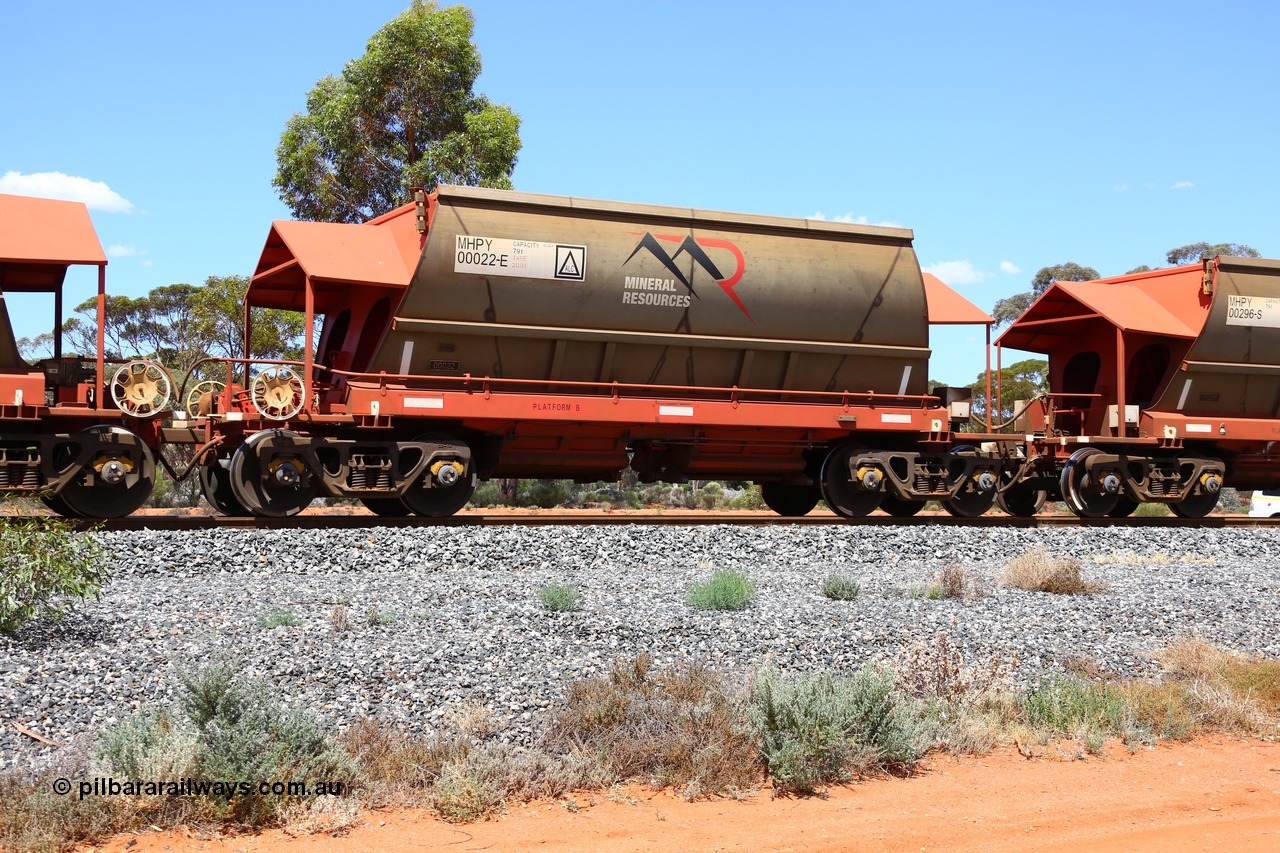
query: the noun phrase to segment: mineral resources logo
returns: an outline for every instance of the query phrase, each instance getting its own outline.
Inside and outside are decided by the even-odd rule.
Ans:
[[[694,264],[711,277],[753,324],[754,320],[734,289],[745,273],[745,259],[740,249],[730,241],[711,238],[682,235],[656,234],[645,232],[623,266],[643,252],[655,258],[675,278],[657,278],[637,276],[625,276],[622,300],[624,304],[653,305],[688,308],[694,299],[701,299],[692,283],[693,274],[686,276],[676,263],[682,254],[687,254]],[[725,275],[706,250],[725,250],[731,254],[737,265],[731,275]],[[661,241],[678,245],[674,252],[669,254]],[[677,281],[687,292],[680,292]]]

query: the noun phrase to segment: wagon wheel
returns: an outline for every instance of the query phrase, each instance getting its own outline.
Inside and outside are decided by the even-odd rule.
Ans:
[[[167,411],[173,397],[173,382],[167,371],[159,364],[143,360],[135,360],[126,363],[116,370],[109,383],[109,392],[114,403],[121,411],[136,417],[148,417]]]
[[[267,443],[287,445],[296,438],[294,433],[281,429],[271,429],[253,434],[236,450],[231,459],[229,474],[230,488],[237,501],[254,516],[267,517],[289,517],[297,514],[311,504],[320,486],[300,458],[276,454],[264,465],[260,445]]]
[[[398,498],[377,498],[367,497],[360,499],[362,504],[377,516],[384,517],[404,517],[412,514],[408,507]]]
[[[78,514],[67,505],[60,495],[42,495],[41,500],[45,506],[62,516],[67,517],[78,517]]]
[[[297,373],[287,367],[269,367],[260,372],[253,380],[250,390],[252,401],[256,410],[266,419],[280,421],[287,420],[300,412],[305,401],[303,383]]]
[[[1210,514],[1217,505],[1220,498],[1220,493],[1201,492],[1192,495],[1179,502],[1170,504],[1170,510],[1176,515],[1183,518],[1202,518]]]
[[[184,403],[184,408],[188,418],[194,419],[211,413],[214,400],[224,392],[226,384],[215,380],[205,380],[200,382],[187,392]]]
[[[1201,518],[1210,514],[1217,505],[1221,496],[1221,488],[1219,484],[1219,488],[1213,491],[1204,490],[1189,495],[1181,501],[1170,504],[1170,509],[1175,515],[1185,518]],[[1197,462],[1205,458],[1193,453],[1178,454],[1179,463]]]
[[[880,502],[879,509],[894,517],[902,518],[915,516],[922,510],[926,502],[924,501],[905,500],[886,494]]]
[[[477,477],[473,466],[460,474],[451,485],[442,485],[432,471],[428,471],[411,484],[401,497],[404,506],[414,514],[425,517],[448,517],[465,507],[476,489]],[[452,441],[451,437],[438,434],[429,434],[415,438],[415,442]]]
[[[799,486],[780,483],[765,483],[760,485],[763,502],[778,515],[789,517],[797,517],[804,516],[816,506],[820,498],[819,489],[815,486]]]
[[[1047,491],[1043,489],[1037,489],[1024,482],[1010,487],[997,495],[996,501],[998,506],[1009,515],[1016,517],[1028,518],[1033,517],[1040,511],[1047,499]]]
[[[100,425],[83,430],[81,435],[115,434],[125,439],[121,442],[101,447],[81,470],[52,500],[70,510],[70,515],[92,518],[113,518],[127,516],[142,506],[153,490],[155,474],[155,461],[151,449],[130,431],[118,426]]]
[[[884,496],[883,488],[870,489],[865,487],[865,481],[855,481],[849,467],[849,461],[854,457],[866,452],[865,448],[851,444],[835,447],[828,455],[823,463],[820,479],[821,492],[829,507],[838,515],[845,518],[865,517],[876,509]],[[880,475],[876,473],[877,482]]]
[[[1075,452],[1064,465],[1060,479],[1060,487],[1063,500],[1075,515],[1085,518],[1101,518],[1107,516],[1117,505],[1121,498],[1121,492],[1107,492],[1091,480],[1084,466],[1084,459],[1101,452],[1093,448],[1085,448]]]
[[[201,466],[199,473],[199,480],[202,494],[207,502],[218,512],[226,516],[241,517],[250,515],[247,509],[240,503],[231,487],[230,470],[230,459],[219,459]]]
[[[966,476],[965,481],[955,497],[941,502],[944,510],[952,516],[966,518],[977,518],[986,513],[994,504],[997,497],[997,490],[994,475],[984,474],[979,476],[991,476],[989,488],[981,488],[972,476]],[[953,449],[951,455],[965,457],[977,455],[977,449],[971,446],[963,445]]]
[[[1106,515],[1113,518],[1121,518],[1131,516],[1139,505],[1139,503],[1123,496],[1118,499],[1116,506]]]

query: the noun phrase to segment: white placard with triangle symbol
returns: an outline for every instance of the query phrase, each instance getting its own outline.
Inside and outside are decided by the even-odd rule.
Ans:
[[[468,235],[457,235],[455,239],[454,271],[460,273],[570,281],[584,281],[586,270],[586,246]]]

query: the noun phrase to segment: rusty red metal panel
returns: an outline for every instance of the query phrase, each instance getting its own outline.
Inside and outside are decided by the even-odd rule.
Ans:
[[[107,260],[84,203],[0,194],[0,261],[25,263],[72,264],[106,264]]]
[[[922,273],[927,301],[928,319],[929,325],[956,325],[960,324],[989,325],[994,324],[994,319],[935,276],[929,273]]]
[[[348,224],[286,221],[278,221],[273,224],[272,233],[255,275],[255,283],[281,264],[291,260],[296,261],[306,275],[318,279],[388,286],[408,286],[409,274],[392,229]]]

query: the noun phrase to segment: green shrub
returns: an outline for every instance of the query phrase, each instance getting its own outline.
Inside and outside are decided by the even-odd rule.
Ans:
[[[59,619],[71,611],[83,599],[96,596],[110,575],[107,553],[91,535],[75,533],[68,522],[47,518],[11,519],[0,531],[0,564],[5,568],[0,574],[0,631],[12,632],[28,621],[37,618]]]
[[[1134,517],[1160,517],[1172,515],[1168,504],[1162,503],[1140,503],[1133,513]]]
[[[856,579],[842,574],[834,573],[829,575],[822,581],[822,595],[833,600],[848,601],[856,599],[860,593],[860,584]]]
[[[846,780],[854,773],[895,767],[913,762],[921,753],[919,726],[909,707],[895,695],[893,676],[886,670],[869,666],[848,677],[829,673],[801,674],[785,679],[771,669],[759,673],[751,692],[750,715],[761,742],[761,754],[776,790],[785,793],[812,793],[821,786]]]
[[[1027,723],[1035,729],[1050,736],[1060,736],[1087,740],[1098,735],[1119,736],[1128,732],[1129,711],[1124,692],[1109,683],[1059,676],[1047,680],[1029,690],[1022,698],[1022,712]]]
[[[502,787],[471,772],[464,760],[446,766],[442,774],[435,782],[430,799],[431,804],[444,820],[455,823],[474,822],[488,817],[498,812],[504,803],[505,793]]]
[[[574,484],[572,480],[558,479],[526,480],[522,479],[518,482],[516,505],[525,507],[552,508],[563,505],[571,501],[574,495]]]
[[[541,587],[538,592],[538,597],[544,610],[555,612],[565,612],[575,610],[580,600],[580,593],[575,586],[552,583]]]
[[[316,720],[302,712],[285,710],[263,682],[238,679],[233,663],[223,660],[197,672],[180,672],[178,704],[172,711],[133,716],[101,734],[96,752],[107,774],[122,779],[190,779],[213,782],[232,780],[271,784],[326,780],[350,785],[357,769],[345,752],[324,734]],[[133,803],[152,812],[170,812],[179,808],[198,818],[262,826],[278,819],[284,807],[300,798],[286,794],[262,794],[256,791],[221,797],[160,797],[153,803]]]
[[[390,610],[384,610],[375,604],[371,604],[367,609],[366,614],[366,622],[369,627],[375,627],[384,626],[392,624],[396,621],[396,616],[394,612]]]
[[[694,505],[706,509],[717,509],[724,505],[725,499],[723,486],[719,482],[711,481],[694,492]]]
[[[686,593],[686,602],[690,607],[700,610],[743,610],[754,601],[756,594],[756,585],[746,574],[731,570],[721,570],[715,572],[707,582],[691,584]]]
[[[732,509],[749,510],[763,510],[766,506],[762,494],[760,486],[753,484],[744,490],[742,494],[730,500],[729,505]]]
[[[499,481],[495,478],[479,484],[469,502],[468,506],[479,508],[488,508],[507,504],[501,493]]]
[[[273,609],[259,616],[259,623],[263,628],[288,627],[296,627],[302,625],[302,621],[292,609],[282,607]]]

